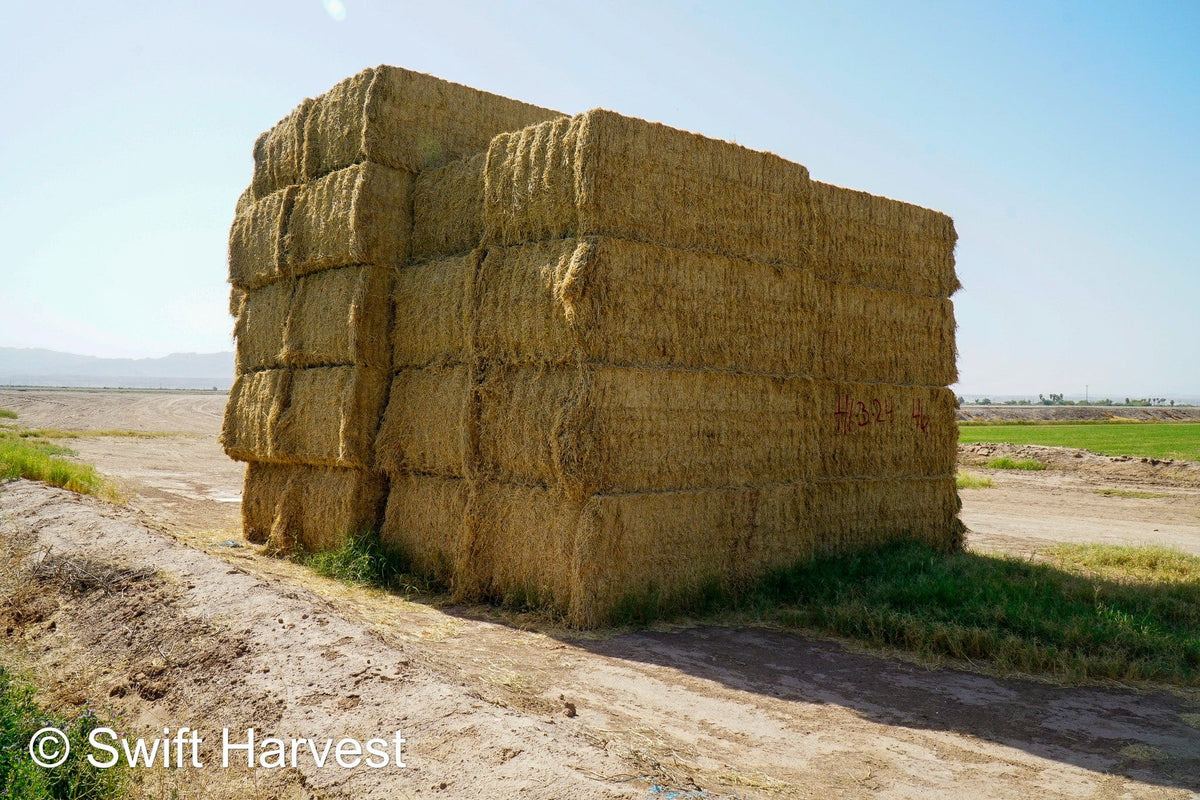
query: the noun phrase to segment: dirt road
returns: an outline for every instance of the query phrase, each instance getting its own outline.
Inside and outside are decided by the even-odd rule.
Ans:
[[[204,729],[254,725],[282,736],[366,736],[404,730],[407,766],[402,770],[342,770],[302,765],[295,771],[214,777],[214,772],[183,775],[182,796],[523,797],[665,797],[656,787],[706,791],[705,797],[1194,797],[1200,788],[1200,705],[1180,695],[1118,687],[1069,687],[921,666],[782,631],[691,626],[584,636],[479,608],[437,607],[319,579],[297,566],[221,543],[234,534],[209,523],[237,506],[221,502],[240,469],[209,470],[219,454],[213,425],[205,434],[155,439],[93,439],[95,464],[135,487],[157,487],[124,509],[22,481],[0,486],[0,538],[26,551],[49,548],[55,558],[152,569],[155,574],[126,586],[80,592],[47,579],[27,580],[25,604],[0,603],[11,641],[66,700],[109,696],[146,728],[187,724]],[[964,517],[974,529],[971,546],[1024,550],[1055,538],[1056,529],[1098,539],[1122,520],[1131,526],[1118,536],[1141,540],[1140,520],[1191,549],[1200,528],[1195,488],[1183,485],[1155,489],[1175,496],[1144,501],[1095,494],[1093,480],[1110,486],[1116,478],[1063,475],[1051,486],[1002,475],[995,489],[964,493]],[[173,430],[170,412],[155,426],[149,398],[127,404],[107,399],[105,428],[121,428],[140,417],[149,430]],[[31,402],[20,422],[67,427]],[[166,457],[176,438],[199,449],[174,461]],[[53,398],[81,419],[90,400]],[[1044,528],[1030,535],[1028,520],[1043,518]],[[148,457],[144,445],[168,450]],[[1066,505],[1076,512],[1046,517]],[[13,608],[41,609],[20,617]],[[0,407],[15,407],[0,391]]]

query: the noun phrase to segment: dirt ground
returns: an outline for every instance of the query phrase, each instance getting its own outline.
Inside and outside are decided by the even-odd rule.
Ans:
[[[16,410],[25,426],[155,431],[174,435],[154,438],[83,438],[65,442],[122,484],[132,501],[123,508],[20,480],[0,486],[0,538],[10,555],[0,576],[0,624],[6,631],[5,657],[21,661],[64,702],[106,701],[121,709],[137,731],[189,725],[219,739],[221,726],[289,737],[388,737],[403,730],[406,767],[375,770],[299,764],[298,770],[181,770],[160,777],[163,796],[542,798],[669,797],[832,797],[1158,798],[1199,796],[1200,787],[1200,697],[1184,692],[1115,685],[1072,687],[926,665],[773,629],[666,626],[647,631],[578,635],[539,621],[474,607],[439,607],[338,584],[236,544],[241,467],[225,459],[216,442],[223,396],[0,390],[0,407]],[[1200,553],[1200,466],[1116,461],[1064,451],[1040,456],[1057,460],[1053,471],[1015,474],[965,467],[993,479],[996,488],[962,492],[971,547],[1024,553],[1057,541],[1157,542]],[[1146,499],[1101,495],[1095,490],[1112,488],[1168,495]],[[963,463],[982,462],[989,454],[963,447]]]

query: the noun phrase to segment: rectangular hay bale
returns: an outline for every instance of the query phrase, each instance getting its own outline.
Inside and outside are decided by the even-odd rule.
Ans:
[[[802,377],[783,378],[722,372],[627,368],[585,364],[577,368],[507,367],[489,364],[479,383],[479,467],[482,474],[505,483],[554,486],[576,497],[608,491],[647,491],[754,485],[802,480],[811,475],[814,462],[812,380]]]
[[[605,237],[588,237],[491,248],[478,273],[475,304],[479,321],[475,345],[476,355],[515,363],[592,361],[616,365],[722,369],[788,375],[808,374],[812,370],[814,301],[812,271]]]
[[[365,367],[346,366],[307,369],[273,369],[243,374],[235,380],[225,415],[222,442],[228,455],[236,460],[337,467],[372,468],[374,440],[384,405],[388,382],[387,372]]]
[[[272,544],[277,550],[288,551],[298,545],[308,552],[318,552],[336,548],[349,538],[378,531],[386,492],[386,480],[380,473],[362,470],[251,462],[247,467],[242,502],[243,527],[246,538],[251,542]]]
[[[811,400],[814,408],[813,455],[815,475],[824,477],[863,478],[922,476],[954,473],[957,455],[957,401],[951,390],[941,387],[912,386],[826,381],[817,381],[813,384]]]
[[[397,369],[405,367],[460,363],[467,357],[469,331],[473,328],[473,287],[479,259],[478,252],[467,255],[407,266],[396,272],[393,299],[394,318],[392,330],[393,366]]]
[[[914,540],[944,551],[961,549],[965,530],[958,517],[961,505],[957,492],[955,472],[946,473],[923,476],[889,477],[819,480],[810,484],[808,501],[809,525],[823,553],[845,552],[901,540]]]
[[[261,134],[256,141],[253,149],[254,165],[252,188],[255,197],[264,197],[273,192],[288,186],[305,182],[303,171],[304,133],[306,119],[314,101],[306,98],[287,116],[269,130]]]
[[[774,155],[599,109],[568,119],[555,120],[497,136],[490,144],[486,168],[484,218],[487,243],[510,244],[570,236],[605,235],[769,263],[811,266],[814,214],[812,183],[806,168]]]
[[[821,220],[814,248],[816,276],[823,279],[936,298],[950,297],[960,286],[955,271],[954,250],[957,238],[952,219],[945,214],[904,202],[814,181],[814,195]]]
[[[464,543],[468,489],[464,479],[411,475],[392,475],[384,520],[380,533],[382,544],[396,549],[406,558],[415,572],[432,579],[450,588],[456,588],[457,570]]]
[[[816,303],[811,332],[817,357],[812,360],[812,375],[817,378],[877,383],[946,386],[957,382],[955,334],[956,325],[952,300],[900,293],[889,290],[817,280],[815,284]]]
[[[304,173],[308,181],[354,164],[368,161],[415,172],[482,151],[496,134],[561,116],[560,113],[397,67],[383,65],[363,71],[343,81],[315,100],[305,120]]]
[[[288,187],[256,201],[236,214],[230,230],[228,256],[229,280],[232,285],[243,290],[256,289],[280,278],[286,273],[284,265],[284,239],[296,192],[296,187]]]
[[[381,469],[393,475],[413,473],[447,476],[466,476],[472,449],[470,434],[472,427],[468,418],[471,408],[472,385],[467,366],[460,366],[407,369],[397,372],[392,381],[388,404],[376,441],[376,462]]]
[[[806,522],[808,494],[804,484],[779,484],[761,487],[670,492],[604,494],[573,501],[550,489],[487,483],[480,484],[474,506],[468,512],[476,527],[471,537],[470,553],[483,556],[463,560],[459,577],[461,596],[493,599],[516,599],[564,612],[573,626],[588,627],[609,623],[616,614],[633,609],[669,610],[694,599],[714,584],[733,589],[772,568],[789,566],[811,555],[816,549]]]
[[[234,327],[236,368],[239,374],[283,366],[282,352],[287,319],[293,304],[296,282],[293,278],[278,281],[246,293],[242,308]]]
[[[394,269],[384,267],[362,265],[327,270],[299,278],[285,327],[280,362],[289,366],[302,367],[353,365],[390,369],[390,299]]]
[[[292,274],[299,275],[333,267],[365,264],[397,267],[408,261],[412,214],[412,173],[375,164],[368,163],[345,168],[305,185],[298,190],[288,223],[285,238],[286,264]]]

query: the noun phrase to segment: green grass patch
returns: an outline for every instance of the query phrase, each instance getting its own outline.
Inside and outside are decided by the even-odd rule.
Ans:
[[[88,438],[165,438],[177,436],[189,436],[190,434],[163,432],[152,432],[117,429],[86,430],[48,429],[32,429],[16,428],[9,431],[23,438],[67,439]]]
[[[1077,423],[1073,422],[1030,425],[993,424],[979,425],[965,425],[960,422],[959,439],[961,443],[1004,442],[1020,445],[1029,444],[1068,447],[1087,450],[1104,455],[1200,461],[1200,422],[1159,422]]]
[[[32,685],[0,667],[0,797],[28,800],[87,798],[93,800],[125,797],[129,789],[129,768],[120,763],[109,769],[96,769],[86,762],[85,754],[89,752],[88,737],[96,727],[115,727],[111,720],[101,720],[89,707],[75,715],[51,714],[37,702],[35,691]],[[64,764],[52,769],[38,767],[27,750],[31,737],[44,727],[54,727],[67,734],[71,752]]]
[[[1165,549],[1103,546],[1061,546],[1049,552],[1047,562],[967,552],[945,554],[917,544],[898,544],[854,555],[825,558],[771,576],[734,602],[742,615],[925,655],[986,663],[1001,672],[1041,673],[1067,680],[1098,679],[1145,680],[1200,686],[1200,558]]]
[[[1006,456],[994,458],[986,462],[986,466],[993,469],[1012,470],[1039,471],[1047,469],[1046,465],[1035,459],[1016,459]]]
[[[994,483],[990,478],[965,472],[960,472],[956,478],[956,484],[958,489],[977,489],[994,488]]]
[[[1094,493],[1108,497],[1134,498],[1137,499],[1157,499],[1174,497],[1175,495],[1135,490],[1127,490],[1119,489],[1103,488],[1093,490]]]
[[[353,585],[374,587],[406,594],[429,594],[436,590],[429,582],[412,574],[407,560],[401,552],[382,543],[376,534],[369,533],[347,538],[343,544],[335,549],[311,554],[299,548],[292,553],[292,557],[318,574]]]
[[[0,428],[0,480],[23,478],[39,481],[82,494],[88,494],[111,500],[120,500],[119,494],[114,486],[91,466],[68,460],[62,457],[75,455],[70,449],[38,437],[25,436],[20,433]]]
[[[0,419],[18,419],[18,414],[12,410],[0,408]]]

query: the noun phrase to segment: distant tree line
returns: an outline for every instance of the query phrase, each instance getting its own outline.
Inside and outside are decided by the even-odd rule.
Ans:
[[[1051,393],[1047,395],[1039,394],[1037,402],[1026,399],[1015,400],[1011,399],[1003,401],[999,404],[1014,406],[1030,406],[1034,405],[1057,406],[1131,406],[1136,407],[1175,406],[1175,401],[1159,397],[1134,398],[1126,397],[1122,403],[1108,398],[1091,401],[1078,400],[1074,401],[1066,399],[1062,393]],[[973,403],[977,405],[992,405],[993,401],[989,398],[977,398]],[[967,402],[960,395],[957,400],[961,406]]]

